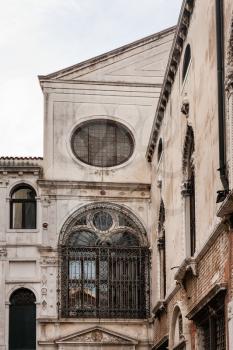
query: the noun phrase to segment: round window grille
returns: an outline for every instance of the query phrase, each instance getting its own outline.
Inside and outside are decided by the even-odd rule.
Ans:
[[[100,230],[101,231],[105,231],[109,230],[112,226],[113,225],[113,221],[112,217],[108,212],[104,211],[101,211],[94,214],[93,219],[93,223],[96,229]]]
[[[87,164],[99,167],[112,167],[123,163],[131,157],[134,147],[134,142],[130,131],[120,123],[110,120],[100,119],[86,122],[77,127],[72,136],[71,141],[71,145],[73,152],[78,159]]]

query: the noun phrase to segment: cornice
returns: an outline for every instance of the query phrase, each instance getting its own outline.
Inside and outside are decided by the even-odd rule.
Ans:
[[[144,191],[149,192],[152,185],[148,184],[136,183],[122,183],[104,182],[100,182],[76,181],[72,181],[50,180],[38,180],[38,185],[43,188],[66,188],[87,189],[97,189],[101,190],[106,189],[115,190],[136,191]]]
[[[184,43],[186,39],[195,3],[195,0],[183,0],[183,2],[175,35],[168,62],[162,87],[155,115],[155,118],[153,126],[146,155],[148,161],[151,162],[153,156],[157,141],[159,132],[162,122],[171,91],[175,78],[178,68],[183,49]]]
[[[43,158],[41,157],[0,157],[0,174],[2,171],[3,175],[7,175],[7,173],[17,173],[21,174],[26,173],[32,173],[36,175],[42,174],[43,171],[42,166],[43,162]]]
[[[141,88],[157,88],[161,89],[162,85],[163,84],[156,83],[158,84],[152,83],[146,83],[134,82],[116,81],[112,81],[84,80],[80,79],[70,80],[57,79],[55,80],[51,78],[52,79],[45,79],[42,77],[40,77],[40,83],[45,85],[42,86],[43,87],[41,88],[46,89],[46,83],[59,85],[59,84],[63,86],[64,88],[64,85],[88,85],[101,86],[128,87],[132,88],[136,87]],[[50,88],[50,85],[48,85],[48,88]]]

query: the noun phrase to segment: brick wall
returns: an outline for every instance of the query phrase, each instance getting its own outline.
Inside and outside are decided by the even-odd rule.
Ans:
[[[201,300],[217,283],[225,283],[229,281],[229,271],[233,271],[229,269],[229,232],[222,232],[213,243],[197,264],[197,270],[198,276],[196,277],[190,274],[186,275],[185,288],[181,287],[180,288],[167,303],[167,311],[162,314],[159,319],[156,319],[154,325],[154,344],[158,343],[163,337],[169,333],[174,307],[177,303],[180,306],[183,316],[186,316]],[[195,331],[195,326],[187,320],[187,328],[194,339]],[[192,344],[192,349],[194,345]]]

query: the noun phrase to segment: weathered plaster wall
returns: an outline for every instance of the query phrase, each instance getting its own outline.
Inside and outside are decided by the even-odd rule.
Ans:
[[[167,275],[168,293],[175,285],[174,276],[177,267],[186,256],[185,228],[184,217],[184,200],[181,194],[181,187],[183,180],[182,167],[183,149],[187,125],[191,125],[194,131],[195,144],[194,163],[195,167],[196,205],[196,224],[197,254],[208,238],[217,222],[216,213],[218,206],[216,202],[216,191],[222,188],[218,171],[218,133],[217,88],[215,23],[215,7],[214,1],[196,1],[184,49],[188,43],[191,47],[191,62],[186,77],[182,83],[182,69],[184,50],[183,51],[165,114],[159,137],[163,138],[164,149],[162,162],[159,173],[157,169],[157,150],[155,151],[152,164],[152,209],[154,213],[158,213],[159,207],[159,197],[163,198],[165,206],[166,219],[165,223],[167,256]],[[189,103],[189,116],[187,117],[180,111],[184,101]],[[161,191],[156,185],[159,177],[163,182]],[[152,229],[156,230],[156,214],[155,217],[155,225]]]

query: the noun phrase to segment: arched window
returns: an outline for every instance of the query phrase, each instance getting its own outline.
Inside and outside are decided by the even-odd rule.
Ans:
[[[24,288],[20,288],[13,293],[10,298],[9,323],[9,350],[31,350],[36,349],[36,304],[35,306],[36,299],[34,293],[29,290]]]
[[[83,123],[77,127],[72,136],[71,141],[71,146],[74,154],[78,159],[84,163],[98,167],[112,167],[126,162],[132,155],[134,148],[134,141],[130,131],[122,124],[113,120],[99,119],[97,120],[91,120]]]
[[[182,193],[185,199],[185,213],[186,233],[187,243],[188,241],[187,248],[187,252],[189,256],[193,256],[196,250],[196,234],[195,211],[195,171],[193,162],[194,142],[194,136],[192,127],[188,125],[184,144],[183,157],[183,172],[184,180]]]
[[[10,203],[10,228],[15,229],[36,229],[36,193],[34,189],[26,184],[21,185],[14,188],[11,194]]]
[[[158,242],[159,254],[160,274],[160,293],[161,299],[164,299],[166,295],[166,248],[165,227],[165,210],[163,201],[161,200],[159,213],[158,232]]]
[[[178,350],[185,350],[186,348],[186,343],[184,333],[183,317],[180,309],[178,305],[177,305],[174,310],[173,312],[171,328],[170,341],[171,349]]]
[[[61,317],[133,318],[146,318],[149,314],[149,252],[145,230],[136,217],[120,206],[104,203],[98,203],[81,209],[72,216],[64,226],[61,233],[60,246],[61,268]]]
[[[163,148],[163,143],[161,138],[160,138],[158,146],[158,151],[157,160],[159,163],[162,154]]]
[[[189,44],[186,47],[184,55],[183,63],[182,74],[182,80],[183,82],[185,78],[187,73],[188,69],[191,59],[191,48]]]

